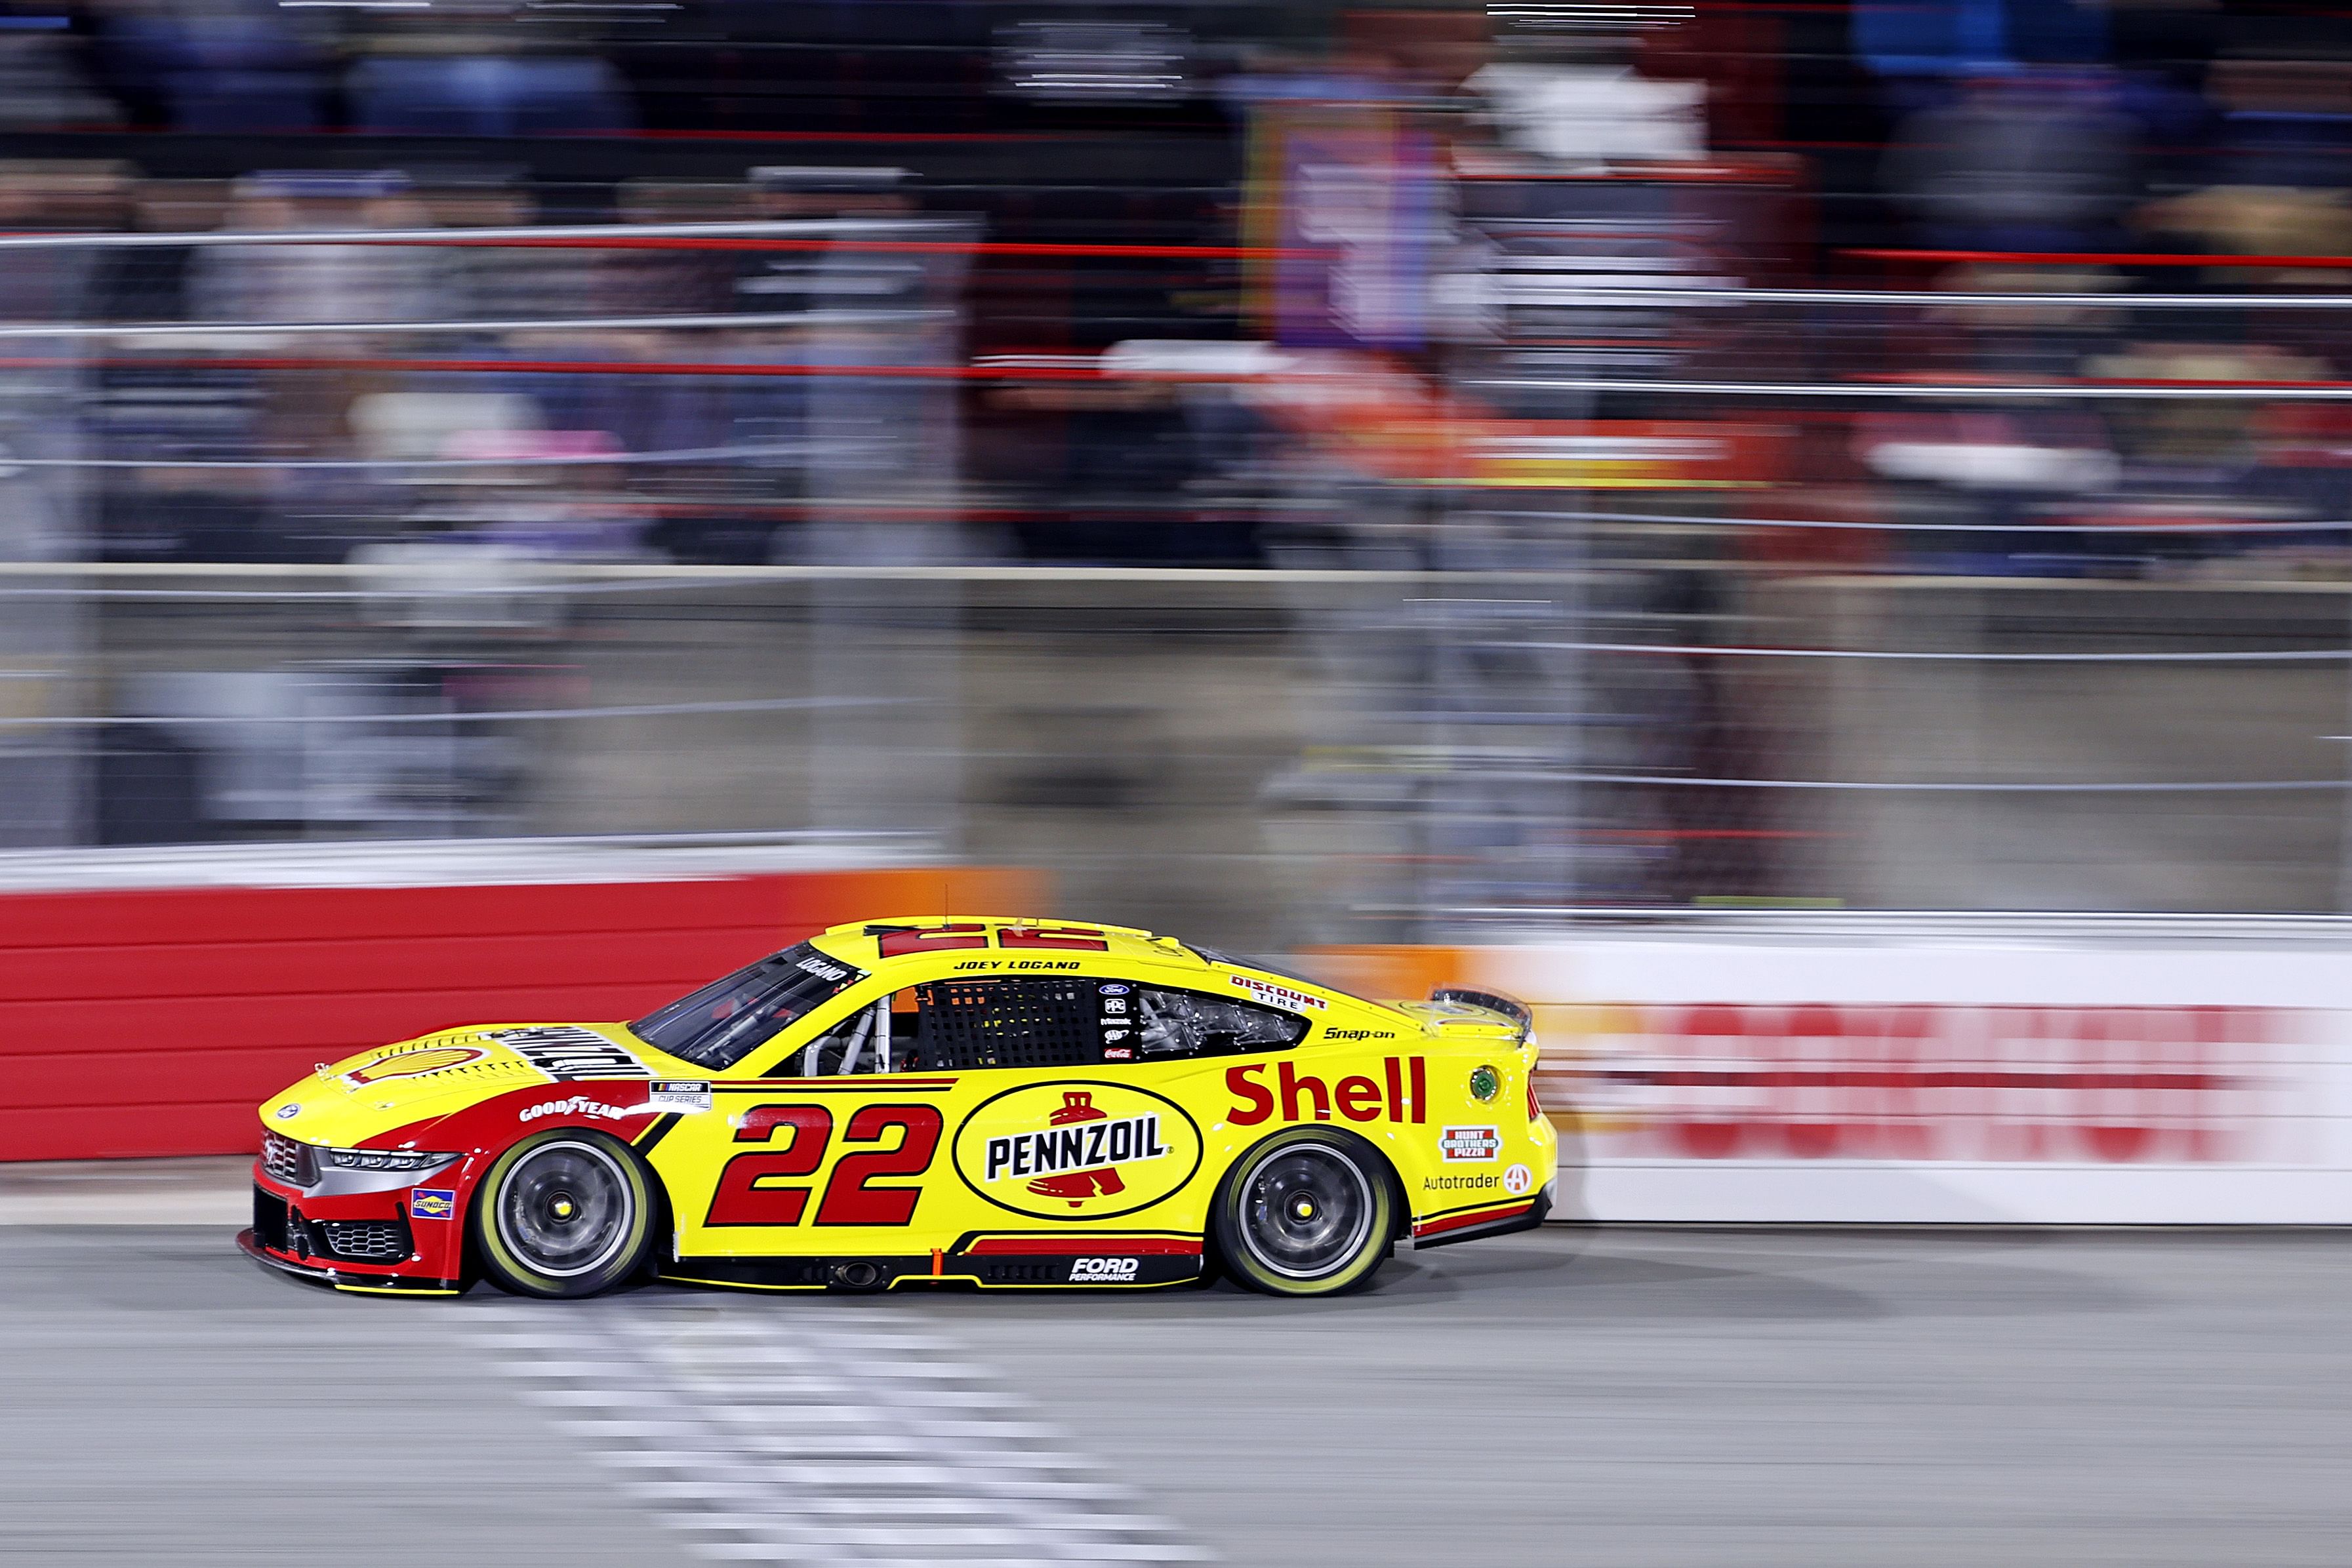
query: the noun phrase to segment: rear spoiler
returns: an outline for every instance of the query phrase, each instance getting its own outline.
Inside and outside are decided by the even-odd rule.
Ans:
[[[1430,1000],[1439,1002],[1455,1002],[1480,1007],[1504,1014],[1516,1024],[1521,1040],[1525,1040],[1533,1027],[1532,1010],[1523,1002],[1502,993],[1459,986],[1439,986],[1432,991]]]

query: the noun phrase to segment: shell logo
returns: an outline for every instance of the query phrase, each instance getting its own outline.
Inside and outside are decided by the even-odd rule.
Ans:
[[[382,1081],[419,1076],[463,1065],[486,1058],[489,1052],[478,1047],[436,1047],[382,1053],[342,1075],[352,1084],[362,1086]]]
[[[1150,1207],[1185,1187],[1201,1166],[1203,1150],[1199,1130],[1181,1106],[1160,1096],[1122,1083],[1062,1081],[1007,1090],[979,1105],[958,1129],[953,1146],[954,1165],[968,1187],[992,1204],[1034,1218],[1067,1220],[1116,1218]]]

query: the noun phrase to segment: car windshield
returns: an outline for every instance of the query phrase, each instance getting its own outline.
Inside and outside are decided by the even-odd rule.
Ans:
[[[667,1053],[713,1069],[727,1069],[796,1019],[866,977],[865,972],[832,957],[805,943],[752,964],[661,1008],[628,1026],[636,1036]]]

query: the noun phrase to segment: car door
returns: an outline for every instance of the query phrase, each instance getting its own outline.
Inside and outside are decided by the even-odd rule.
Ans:
[[[936,1246],[924,1194],[948,1125],[950,1076],[906,1071],[904,1023],[894,1030],[893,992],[883,979],[869,979],[809,1013],[709,1085],[709,1111],[680,1117],[649,1153],[670,1197],[679,1258],[901,1257]]]

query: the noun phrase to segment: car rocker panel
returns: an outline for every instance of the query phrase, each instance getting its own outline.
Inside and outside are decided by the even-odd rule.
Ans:
[[[1533,1226],[1549,1211],[1558,1145],[1529,1080],[1538,1050],[1525,1009],[1505,998],[1443,990],[1430,1002],[1377,1003],[1137,930],[956,915],[838,926],[631,1024],[524,1023],[449,1030],[328,1064],[259,1107],[265,1150],[255,1166],[256,1224],[239,1241],[260,1262],[349,1291],[449,1293],[480,1271],[535,1294],[590,1293],[637,1248],[661,1278],[763,1290],[885,1290],[955,1281],[993,1289],[1155,1288],[1200,1279],[1213,1255],[1258,1288],[1304,1295],[1367,1280],[1395,1239],[1430,1246]]]

